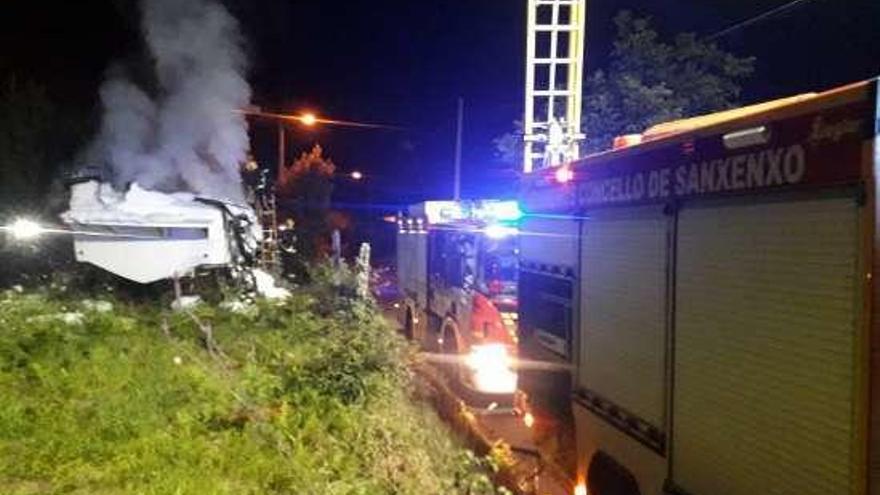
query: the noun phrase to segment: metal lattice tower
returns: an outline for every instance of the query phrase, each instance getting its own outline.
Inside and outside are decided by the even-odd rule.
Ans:
[[[579,158],[579,141],[585,137],[581,132],[581,105],[582,101],[586,0],[528,0],[528,24],[524,138],[525,142],[524,161],[524,173],[541,168],[563,165]]]

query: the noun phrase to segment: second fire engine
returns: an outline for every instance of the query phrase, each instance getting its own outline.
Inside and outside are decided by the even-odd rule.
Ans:
[[[517,202],[495,201],[433,201],[415,205],[399,217],[398,252],[398,275],[400,287],[404,297],[400,313],[401,323],[407,336],[416,341],[427,351],[446,354],[461,386],[484,402],[509,402],[517,388],[517,376],[512,367],[516,349],[518,231],[516,226],[521,214]]]

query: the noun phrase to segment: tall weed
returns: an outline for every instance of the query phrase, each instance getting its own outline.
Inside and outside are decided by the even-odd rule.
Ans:
[[[156,306],[113,300],[114,311],[102,313],[75,298],[5,292],[0,298],[0,490],[10,494],[432,494],[494,494],[485,463],[463,450],[427,405],[414,401],[407,366],[411,350],[389,327],[371,303],[352,298],[337,281],[318,278],[316,284],[282,304],[262,302],[251,312],[234,313],[203,304],[192,315],[166,312]],[[220,353],[207,353],[201,325],[209,325]]]

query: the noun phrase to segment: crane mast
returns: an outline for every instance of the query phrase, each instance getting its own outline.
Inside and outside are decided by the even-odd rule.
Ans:
[[[582,101],[586,0],[528,0],[527,58],[524,130],[524,173],[538,169],[563,165],[579,158],[579,142],[585,137],[581,132],[581,105]]]

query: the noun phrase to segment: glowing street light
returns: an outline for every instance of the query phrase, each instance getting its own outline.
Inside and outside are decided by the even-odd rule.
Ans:
[[[348,121],[344,120],[338,120],[321,117],[312,112],[306,112],[298,114],[293,114],[279,113],[264,111],[258,107],[248,107],[235,111],[241,114],[275,120],[281,123],[294,121],[308,127],[313,127],[320,124],[334,126],[359,128],[374,129],[402,129],[399,127],[391,125]]]
[[[316,125],[319,121],[318,117],[313,113],[306,113],[299,116],[298,119],[302,124],[308,127],[312,127]]]
[[[24,241],[34,239],[40,236],[45,230],[37,223],[27,219],[19,218],[12,224],[6,228],[15,239]]]
[[[363,173],[359,171],[352,171],[350,175],[351,179],[358,181],[362,180],[364,177]]]

